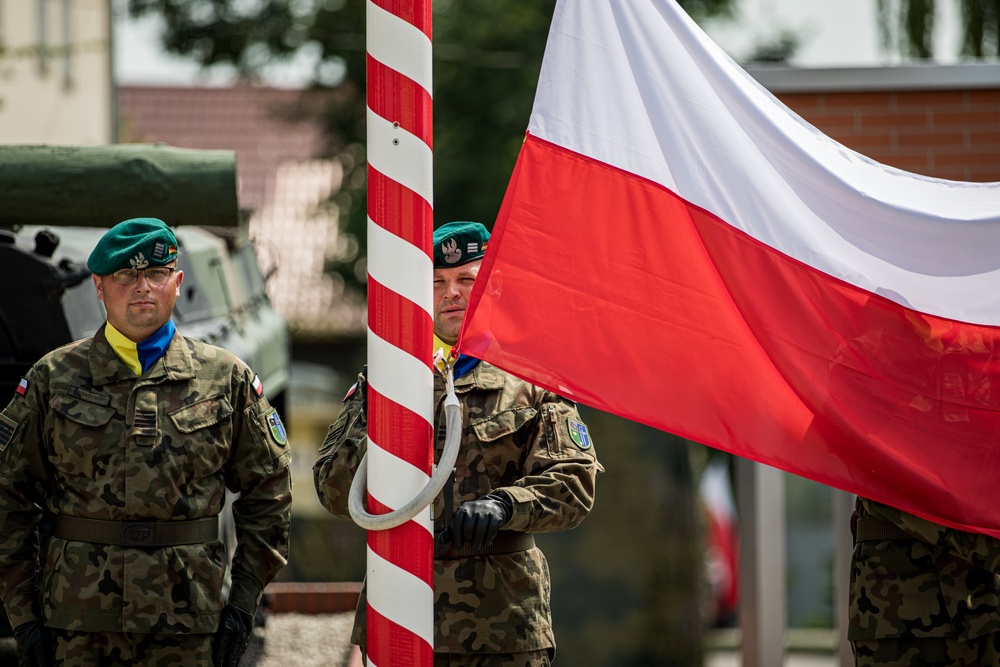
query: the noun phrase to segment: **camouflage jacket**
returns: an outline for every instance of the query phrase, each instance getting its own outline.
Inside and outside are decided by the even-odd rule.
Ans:
[[[502,529],[529,533],[562,531],[580,523],[593,507],[596,477],[603,470],[589,441],[576,442],[570,430],[581,421],[574,403],[518,379],[483,361],[456,382],[456,392],[462,407],[463,434],[454,487],[454,507],[502,488],[513,500],[513,515]],[[489,653],[526,651],[554,647],[549,605],[550,589],[548,566],[539,548],[514,553],[452,559],[434,559],[435,617],[435,651],[453,653]],[[366,424],[359,391],[350,397],[336,422],[331,426],[314,467],[315,484],[322,504],[337,517],[349,518],[347,499],[351,481],[366,447]],[[435,375],[436,461],[444,444],[444,380]],[[365,600],[362,596],[351,641],[365,646]],[[435,534],[446,529],[443,493],[434,500]]]
[[[164,356],[139,378],[116,356],[101,329],[94,337],[69,344],[43,357],[27,374],[24,395],[16,395],[0,415],[0,592],[13,627],[42,615],[48,626],[76,630],[150,633],[213,632],[217,627],[227,555],[222,540],[179,546],[135,548],[50,538],[39,557],[35,531],[44,513],[105,520],[187,521],[220,514],[228,488],[243,495],[232,506],[238,537],[229,601],[255,612],[265,586],[286,562],[290,513],[289,449],[275,412],[253,387],[254,373],[228,351],[176,334]]]
[[[873,540],[857,542],[854,546],[850,593],[849,640],[867,640],[894,638],[955,637],[964,641],[1000,630],[1000,545],[1000,541],[983,535],[946,528],[902,511],[865,498],[858,498],[856,511],[858,518],[870,516],[890,522],[914,536],[912,540]]]

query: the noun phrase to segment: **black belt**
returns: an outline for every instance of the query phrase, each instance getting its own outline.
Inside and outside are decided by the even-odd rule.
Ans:
[[[219,535],[218,516],[186,521],[151,521],[131,520],[123,521],[103,520],[57,515],[54,521],[53,536],[59,539],[129,547],[159,547],[201,543],[217,540]]]
[[[868,541],[907,540],[914,540],[918,538],[892,523],[875,517],[858,517],[856,521],[855,534],[855,542]]]
[[[535,540],[531,534],[513,531],[507,531],[501,530],[490,545],[475,550],[470,544],[460,549],[455,549],[449,541],[435,540],[435,559],[445,560],[479,556],[507,554],[528,550],[535,546]]]

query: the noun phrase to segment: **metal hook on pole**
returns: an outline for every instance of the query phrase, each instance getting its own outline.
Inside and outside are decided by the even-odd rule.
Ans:
[[[353,520],[358,526],[371,531],[387,530],[404,524],[425,509],[441,491],[449,479],[458,457],[462,433],[461,410],[454,387],[454,365],[445,360],[446,386],[446,395],[444,406],[446,421],[446,429],[445,442],[441,457],[425,487],[411,500],[404,505],[386,514],[371,515],[365,508],[364,501],[367,491],[368,452],[364,455],[352,482],[348,500],[348,509]]]

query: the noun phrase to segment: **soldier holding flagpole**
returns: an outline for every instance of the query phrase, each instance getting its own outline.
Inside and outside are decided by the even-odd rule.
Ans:
[[[434,664],[439,666],[538,667],[550,664],[556,650],[550,614],[548,565],[532,534],[565,530],[578,525],[593,507],[596,478],[601,471],[590,435],[573,402],[534,386],[478,359],[459,354],[454,361],[456,390],[463,412],[463,436],[454,478],[434,502]],[[489,240],[489,232],[479,223],[454,221],[434,232],[434,344],[440,364],[448,362],[458,338],[469,296]],[[366,450],[366,379],[363,373],[345,400],[344,409],[327,434],[314,469],[317,492],[323,505],[336,516],[349,518],[348,497],[351,481]],[[364,595],[359,602],[352,641],[366,649]],[[445,379],[439,374],[435,379],[435,425],[441,425]],[[441,455],[444,433],[436,429],[435,460]]]

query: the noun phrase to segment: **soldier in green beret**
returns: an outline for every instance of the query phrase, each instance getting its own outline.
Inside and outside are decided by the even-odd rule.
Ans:
[[[567,530],[581,523],[593,506],[597,475],[602,471],[589,434],[574,403],[519,379],[483,361],[461,354],[455,363],[455,388],[462,407],[464,432],[453,483],[433,503],[436,552],[434,556],[435,665],[441,667],[538,667],[549,665],[556,651],[550,616],[548,565],[532,534]],[[469,297],[489,241],[489,232],[478,222],[452,222],[434,232],[434,347],[447,358],[458,339]],[[348,498],[351,481],[366,450],[365,373],[347,395],[341,415],[330,428],[313,469],[320,502],[334,515],[349,519]],[[435,459],[440,459],[444,438],[444,378],[437,373],[434,383],[436,435]],[[358,603],[352,642],[366,649],[365,595]]]
[[[171,229],[160,220],[142,217],[117,224],[101,238],[87,262],[108,320],[93,336],[51,351],[31,368],[0,417],[0,594],[14,630],[21,667],[116,665],[237,665],[246,647],[263,589],[286,562],[290,516],[289,450],[279,416],[265,398],[258,376],[230,352],[178,334],[171,317],[184,273],[177,268],[178,243]],[[233,508],[237,539],[228,601],[221,596],[228,556],[218,530],[227,489],[240,495]],[[52,533],[39,544],[38,533]]]

